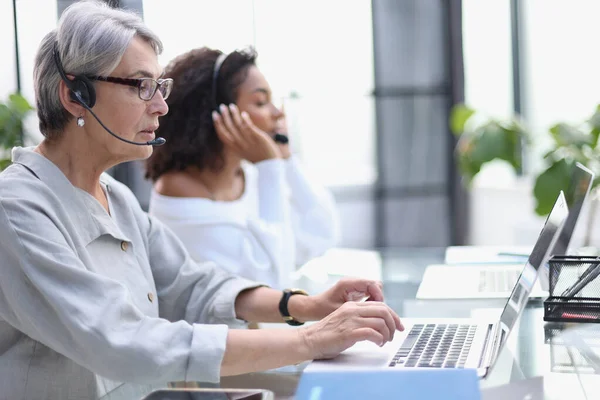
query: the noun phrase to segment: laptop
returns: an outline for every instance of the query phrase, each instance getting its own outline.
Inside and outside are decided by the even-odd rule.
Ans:
[[[519,276],[522,266],[511,261],[503,265],[496,262],[488,263],[482,260],[480,264],[470,263],[463,265],[451,265],[441,264],[431,265],[427,267],[417,293],[416,299],[478,299],[505,298],[509,296],[512,288]],[[572,238],[581,210],[590,191],[594,175],[591,171],[577,162],[565,196],[569,210],[569,214],[562,232],[550,254],[555,255],[565,255],[570,244],[573,249]],[[546,264],[541,266],[535,265],[536,268],[541,267],[539,278],[530,294],[530,298],[544,298],[548,296],[549,282],[549,266]],[[527,255],[523,254],[523,261],[527,260]],[[448,286],[448,282],[455,283]]]
[[[472,319],[430,319],[402,319],[405,330],[401,332],[396,332],[393,340],[380,347],[368,341],[359,342],[333,359],[312,361],[305,369],[305,373],[335,370],[406,368],[467,368],[477,370],[478,377],[486,377],[501,351],[503,346],[521,314],[528,300],[531,290],[538,275],[538,267],[548,259],[568,215],[568,210],[562,190],[539,236],[529,259],[525,264],[499,319],[495,321]]]

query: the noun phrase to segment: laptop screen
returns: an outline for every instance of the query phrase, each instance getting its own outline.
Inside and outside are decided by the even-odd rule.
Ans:
[[[590,191],[594,175],[589,169],[577,162],[568,187],[565,196],[569,211],[569,214],[557,241],[552,251],[551,255],[566,255],[574,231],[583,205]],[[571,244],[571,248],[575,247]]]
[[[552,252],[550,251],[558,238],[569,213],[563,191],[561,191],[552,209],[540,234],[529,258],[523,269],[519,278],[513,289],[500,318],[501,334],[500,349],[504,344],[510,331],[514,326],[519,316],[523,310],[526,304],[533,286],[538,275],[538,271],[541,265],[547,262]]]

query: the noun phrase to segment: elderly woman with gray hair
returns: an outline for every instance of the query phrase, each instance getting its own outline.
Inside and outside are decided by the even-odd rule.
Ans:
[[[162,78],[157,56],[163,48],[161,42],[136,15],[111,8],[97,1],[83,1],[70,6],[61,16],[57,28],[43,39],[35,59],[34,76],[39,124],[44,140],[35,148],[15,148],[12,154],[13,164],[0,175],[0,375],[0,397],[13,399],[87,399],[100,396],[119,382],[218,381],[221,376],[269,369],[316,358],[333,357],[359,340],[370,340],[379,345],[391,340],[396,329],[403,329],[398,316],[384,303],[380,282],[346,278],[319,295],[309,296],[298,290],[279,291],[225,272],[212,263],[196,264],[172,232],[142,210],[130,190],[103,172],[124,161],[146,159],[162,141],[153,134],[168,109],[165,98],[169,96],[173,82]],[[283,330],[262,330],[233,329],[241,321],[287,322],[295,326],[309,320],[320,320],[310,326]],[[369,295],[369,302],[354,301]]]

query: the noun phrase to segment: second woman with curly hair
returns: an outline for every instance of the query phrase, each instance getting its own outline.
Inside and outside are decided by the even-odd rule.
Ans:
[[[207,48],[200,48],[188,52],[173,60],[166,70],[166,77],[175,79],[173,93],[167,101],[171,112],[162,118],[158,135],[167,139],[167,144],[156,149],[147,163],[147,176],[154,181],[149,211],[173,229],[196,260],[212,260],[239,275],[277,287],[286,287],[295,267],[323,253],[337,243],[339,232],[334,201],[329,192],[307,179],[298,161],[290,152],[288,143],[275,142],[274,135],[286,133],[285,114],[273,104],[270,86],[256,65],[256,53],[252,48],[227,54]]]

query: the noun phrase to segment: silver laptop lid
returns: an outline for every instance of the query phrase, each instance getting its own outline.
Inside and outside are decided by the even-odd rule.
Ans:
[[[522,271],[520,276],[512,291],[510,296],[501,315],[500,322],[500,341],[496,355],[498,355],[515,324],[523,310],[528,300],[531,291],[537,277],[540,266],[546,263],[551,255],[553,247],[560,234],[569,213],[564,193],[561,191],[543,227],[530,256]]]
[[[562,230],[551,254],[552,255],[566,255],[570,244],[572,245],[572,236],[575,229],[582,209],[586,199],[590,192],[594,176],[593,172],[581,164],[577,162],[565,195],[569,213]]]

